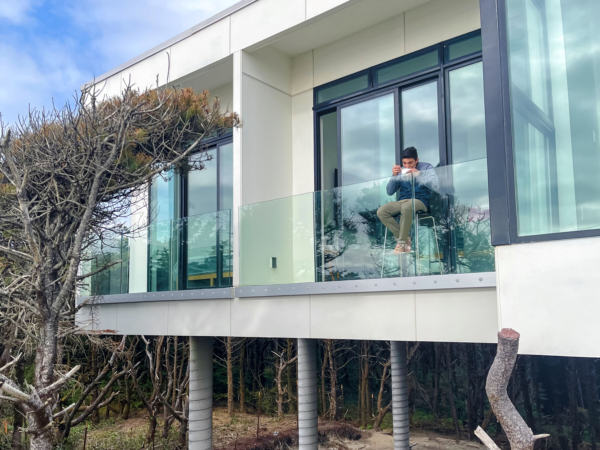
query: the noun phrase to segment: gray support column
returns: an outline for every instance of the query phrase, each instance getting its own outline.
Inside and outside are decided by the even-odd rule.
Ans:
[[[212,420],[213,398],[213,337],[190,337],[190,376],[189,399],[189,450],[212,450]]]
[[[393,436],[394,438],[394,450],[409,450],[409,418],[408,395],[407,366],[406,342],[391,341],[391,365],[392,387]]]
[[[318,416],[317,393],[317,353],[316,340],[308,339],[298,339],[298,417],[299,439],[299,450],[317,450],[318,446]]]

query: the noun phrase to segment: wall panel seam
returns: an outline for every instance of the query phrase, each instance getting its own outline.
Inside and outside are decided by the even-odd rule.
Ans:
[[[307,89],[303,91],[293,94],[292,97],[294,97],[304,94],[308,92],[314,91],[314,89],[312,88],[308,88],[310,89]]]
[[[245,76],[258,82],[273,89],[282,93],[291,98],[293,96],[292,95],[280,89],[273,86],[268,83],[261,80],[255,77],[244,72],[242,72],[244,76]]]

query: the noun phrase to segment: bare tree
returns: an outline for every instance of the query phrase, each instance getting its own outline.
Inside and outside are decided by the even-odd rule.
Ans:
[[[275,379],[276,384],[277,388],[277,397],[276,401],[277,405],[277,410],[278,418],[283,418],[283,409],[284,397],[286,393],[290,389],[290,385],[283,385],[283,376],[284,372],[288,366],[292,365],[296,361],[298,357],[297,355],[290,359],[286,360],[285,356],[287,352],[285,350],[281,350],[280,353],[274,351],[273,353],[277,358],[278,363],[276,368]]]
[[[205,137],[238,124],[237,115],[221,113],[218,98],[211,102],[207,91],[196,95],[191,89],[146,91],[141,93],[127,85],[120,97],[99,101],[97,91],[87,92],[76,98],[76,105],[42,112],[34,111],[9,130],[0,124],[0,254],[5,264],[0,280],[0,329],[12,323],[35,350],[35,370],[33,387],[27,389],[0,372],[0,396],[17,404],[26,415],[32,450],[48,450],[52,447],[54,418],[60,390],[80,368],[76,367],[63,373],[57,370],[59,339],[84,332],[85,327],[75,323],[74,318],[81,305],[75,306],[76,289],[91,276],[109,268],[110,264],[88,273],[80,273],[81,263],[86,261],[87,253],[99,242],[116,235],[136,235],[135,226],[125,227],[122,222],[140,205],[131,200],[141,197],[150,181],[159,175],[173,171],[201,169],[208,157],[201,144]],[[187,158],[194,151],[201,151],[200,158]]]
[[[374,422],[373,428],[376,430],[379,430],[382,422],[386,415],[391,410],[392,402],[390,401],[387,405],[383,406],[383,396],[385,389],[386,382],[389,375],[389,369],[391,365],[391,358],[383,366],[383,372],[382,377],[380,383],[380,388],[378,396],[377,405],[378,412]]]
[[[498,345],[496,357],[489,371],[486,383],[486,391],[493,411],[504,429],[512,450],[533,450],[536,440],[548,437],[548,434],[534,435],[509,398],[507,389],[518,355],[519,333],[511,329],[503,329],[498,334]],[[479,426],[475,433],[490,450],[498,450],[497,445]]]
[[[78,401],[62,412],[60,412],[53,417],[55,420],[64,415],[64,422],[59,424],[59,429],[62,429],[61,436],[66,439],[69,436],[71,428],[85,421],[86,418],[95,411],[108,406],[119,393],[118,391],[111,393],[107,400],[104,400],[117,381],[128,374],[128,368],[116,372],[117,357],[123,350],[127,336],[123,336],[120,344],[114,350],[111,356],[102,370],[98,372],[95,378],[86,387],[81,394]],[[94,390],[99,390],[98,394],[92,400],[90,404],[82,412],[80,409],[86,399]],[[97,388],[107,375],[112,372],[111,377],[101,390]],[[130,348],[130,352],[134,351]]]

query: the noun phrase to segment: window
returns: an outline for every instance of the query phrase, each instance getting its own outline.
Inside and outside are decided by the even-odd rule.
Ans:
[[[338,83],[334,83],[318,91],[317,96],[317,103],[323,103],[365,90],[369,87],[369,74],[362,74],[360,75],[351,77],[348,79]]]
[[[182,173],[170,172],[163,177],[159,177],[151,184],[150,195],[149,257],[148,270],[148,288],[150,292],[232,286],[231,211],[233,204],[233,145],[229,137],[216,141],[207,151],[193,155],[189,158],[203,165],[203,169]]]
[[[452,158],[454,164],[486,157],[485,109],[484,100],[483,71],[482,62],[477,63],[454,69],[449,72],[450,124],[450,139]]]
[[[315,89],[318,142],[316,190],[329,189],[387,177],[391,171],[391,165],[400,164],[400,150],[410,146],[417,147],[420,160],[436,167],[452,163],[466,162],[486,157],[485,124],[483,93],[483,69],[481,61],[481,34],[474,32],[383,64],[322,86]],[[355,88],[359,79],[361,88]]]
[[[475,32],[367,70],[370,87],[330,97],[321,105],[322,93],[358,79],[356,74],[315,89],[317,146],[316,163],[318,167],[315,198],[316,260],[317,279],[321,281],[370,278],[415,274],[460,273],[494,270],[494,259],[491,245],[489,203],[487,198],[486,141],[480,32]],[[417,147],[420,162],[431,163],[439,180],[439,190],[431,196],[429,226],[419,225],[429,244],[416,251],[431,264],[419,264],[412,268],[406,261],[401,266],[390,250],[391,258],[386,258],[386,249],[394,239],[386,235],[386,229],[377,217],[377,209],[392,199],[386,189],[393,165],[401,163],[401,150],[411,146]]]
[[[435,67],[439,66],[439,53],[438,48],[432,51],[428,51],[423,54],[406,59],[400,61],[383,67],[375,71],[375,84],[383,84],[410,76]]]
[[[517,225],[518,236],[528,236],[587,230],[600,228],[600,161],[599,132],[600,110],[600,48],[597,44],[600,26],[600,3],[581,0],[506,0],[514,170]]]

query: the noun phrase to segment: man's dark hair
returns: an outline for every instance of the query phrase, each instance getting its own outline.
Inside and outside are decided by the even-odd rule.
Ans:
[[[401,159],[413,159],[417,160],[418,158],[418,153],[416,148],[411,146],[403,150],[401,155]]]

